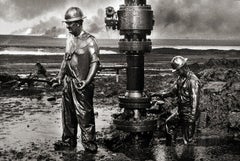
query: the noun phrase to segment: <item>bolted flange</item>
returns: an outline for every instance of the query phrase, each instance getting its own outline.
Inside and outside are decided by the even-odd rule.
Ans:
[[[141,132],[152,131],[156,130],[157,126],[157,119],[147,120],[128,121],[124,120],[116,119],[114,120],[113,121],[114,125],[115,124],[117,129],[122,130],[128,132]]]
[[[120,101],[119,105],[121,108],[125,108],[134,110],[135,109],[143,109],[150,108],[151,104],[150,103],[150,98],[146,97],[135,98],[122,96],[119,96],[119,103]]]
[[[150,52],[152,47],[152,42],[150,40],[142,41],[137,41],[131,40],[133,41],[129,40],[131,41],[124,40],[120,40],[118,44],[119,44],[119,48],[120,52],[130,51],[145,52]]]

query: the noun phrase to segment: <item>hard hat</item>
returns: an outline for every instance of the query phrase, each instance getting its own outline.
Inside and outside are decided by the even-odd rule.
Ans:
[[[115,13],[115,11],[113,7],[110,6],[106,8],[106,13],[107,17],[112,17]]]
[[[82,20],[85,18],[86,18],[83,14],[83,13],[80,8],[76,7],[71,7],[66,11],[65,15],[65,19],[64,22],[70,22]]]
[[[171,61],[171,65],[173,69],[172,72],[174,72],[179,69],[185,65],[188,59],[181,56],[176,56],[174,57],[173,57]]]

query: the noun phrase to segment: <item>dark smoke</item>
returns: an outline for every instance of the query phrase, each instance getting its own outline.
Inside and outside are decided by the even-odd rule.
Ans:
[[[64,34],[66,30],[62,24],[61,20],[55,17],[51,17],[51,18],[45,21],[41,21],[37,24],[35,26],[31,27],[31,32],[27,34],[34,35],[41,35],[53,37],[56,37],[61,34]],[[25,33],[28,29],[29,28],[25,28],[13,32],[12,34],[21,34]]]
[[[152,36],[156,38],[207,38],[211,39],[214,38],[218,39],[233,38],[235,39],[240,37],[240,3],[235,0],[147,0],[147,3],[151,5],[154,12],[155,25]],[[52,11],[58,11],[60,13],[56,17],[63,16],[66,9],[71,6],[78,6],[82,8],[87,17],[84,23],[84,27],[88,32],[95,33],[95,35],[104,35],[105,29],[104,19],[105,15],[104,11],[109,2],[114,0],[68,0],[70,1],[62,0],[0,0],[0,17],[8,21],[20,21],[24,19],[28,20],[42,16]],[[61,20],[51,22],[47,22],[50,20],[44,20],[32,28],[32,33],[44,33],[49,30],[55,31],[54,26],[58,32],[58,28],[64,28],[64,26],[58,24]],[[119,0],[119,4],[123,4],[123,0]],[[91,16],[87,14],[92,13]]]
[[[64,34],[66,30],[64,25],[62,22],[62,20],[56,17],[51,17],[51,18],[45,21],[42,21],[42,19],[39,23],[32,27],[30,28],[32,29],[30,34],[38,35],[42,35],[51,36],[55,37],[61,34]],[[104,19],[104,14],[105,14],[103,9],[98,9],[97,15],[89,18],[85,20],[83,24],[84,28],[86,31],[91,33],[96,34],[100,32],[104,32],[105,28]],[[19,34],[23,33],[28,29],[20,29],[22,30],[14,31],[13,34]]]
[[[105,8],[102,6],[107,6],[109,2],[113,1],[111,0],[0,0],[0,18],[10,22],[13,21],[20,21],[26,19],[26,20],[30,20],[37,17],[48,13],[54,11],[59,11],[59,15],[62,15],[65,11],[66,7],[76,6],[79,7],[84,10],[90,10],[94,12],[95,12],[100,8]]]
[[[51,28],[45,31],[44,35],[46,36],[53,37],[58,37],[60,35],[65,33],[65,29],[54,26],[54,27]]]
[[[55,17],[51,17],[49,20],[45,21],[40,21],[39,24],[38,24],[33,27],[32,28],[32,33],[30,34],[45,34],[45,33],[50,31],[55,27],[57,28],[62,27],[61,20]]]
[[[80,7],[84,13],[87,17],[84,22],[84,29],[89,32],[94,34],[103,36],[105,31],[105,25],[104,21],[105,13],[105,7],[109,5],[112,0],[68,0],[70,1],[62,0],[0,0],[0,19],[4,19],[5,21],[14,22],[18,21],[26,20],[30,21],[38,18],[42,20],[37,24],[36,24],[31,27],[25,28],[12,32],[12,34],[24,34],[27,30],[30,31],[29,28],[31,28],[31,34],[44,35],[56,35],[57,33],[61,34],[65,34],[65,27],[61,23],[65,12],[69,7],[76,6]],[[57,14],[53,17],[49,19],[49,12]],[[124,0],[119,0],[119,4],[123,4],[120,2]]]
[[[68,2],[65,0],[7,0],[3,1],[0,1],[0,17],[5,20],[8,21],[20,21],[25,19],[30,20],[28,19],[32,19],[40,15],[46,14],[47,12],[55,10],[60,7],[66,4]]]
[[[104,20],[105,13],[103,9],[98,9],[97,16],[93,16],[92,18],[86,20],[86,30],[91,33],[98,33],[102,31],[103,31],[105,25]]]
[[[226,36],[236,35],[240,35],[239,28],[240,16],[238,16],[240,13],[240,4],[233,0],[154,0],[148,2],[153,8],[155,19],[155,25],[154,29],[157,30],[158,37],[171,37],[180,38],[189,36],[199,38],[202,36],[209,36],[206,38],[217,37],[221,38],[226,38]]]

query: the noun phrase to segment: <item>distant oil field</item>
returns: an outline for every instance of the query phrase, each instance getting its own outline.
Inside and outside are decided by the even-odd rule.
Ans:
[[[13,35],[0,35],[0,47],[28,47],[32,48],[35,47],[55,47],[64,48],[65,46],[65,39],[63,38],[55,38],[44,36],[33,36]],[[212,40],[192,39],[152,39],[152,43],[153,47],[156,47],[161,45],[164,46],[240,46],[240,40]],[[118,41],[118,39],[97,39],[100,47],[109,47],[114,48],[112,47],[117,47]]]
[[[3,73],[5,72],[10,73],[28,73],[34,71],[34,67],[35,63],[39,62],[45,66],[49,71],[56,72],[60,66],[63,56],[65,48],[65,38],[55,38],[39,36],[27,36],[5,35],[0,35],[0,52],[4,52],[0,56],[0,72]],[[189,63],[202,63],[211,58],[218,59],[240,59],[240,50],[234,50],[230,47],[236,47],[240,46],[240,41],[236,40],[192,40],[188,39],[184,40],[174,39],[155,39],[151,41],[153,49],[152,49],[151,53],[145,53],[145,67],[154,68],[170,68],[169,62],[173,56],[178,55],[182,55],[189,58]],[[104,67],[106,65],[111,66],[117,64],[123,65],[127,63],[126,62],[125,54],[118,51],[118,40],[116,39],[113,40],[97,39],[101,51],[100,54],[101,63]],[[203,46],[210,46],[208,45],[216,47],[216,49],[201,50],[199,49],[191,49],[192,46],[197,46],[201,48]],[[221,46],[228,46],[232,50],[219,50],[217,47]],[[182,45],[187,48],[180,49],[174,48],[171,47],[180,46]],[[21,54],[16,54],[16,51],[21,52]],[[36,52],[41,53],[41,55],[36,54]],[[52,56],[51,53],[56,53]],[[34,54],[31,53],[35,52]]]

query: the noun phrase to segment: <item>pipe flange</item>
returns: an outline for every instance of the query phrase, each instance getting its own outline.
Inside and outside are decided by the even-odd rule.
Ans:
[[[125,103],[149,103],[151,100],[151,98],[147,97],[142,97],[136,98],[130,97],[126,97],[122,95],[123,96],[120,96],[118,97],[120,102]]]
[[[150,98],[146,97],[141,97],[135,98],[131,97],[119,96],[119,103],[120,101],[119,106],[120,108],[135,109],[143,109],[150,108],[151,106],[150,102],[151,100]]]
[[[144,41],[140,41],[132,40],[128,41],[124,39],[125,40],[120,40],[118,44],[119,44],[119,48],[120,52],[131,51],[146,52],[150,52],[152,47],[152,42],[148,40]]]
[[[144,109],[152,107],[151,106],[151,104],[149,103],[121,103],[120,101],[119,106],[120,108],[133,109]]]
[[[151,119],[145,120],[129,121],[117,119],[116,119],[114,120],[113,121],[113,122],[118,130],[121,130],[127,132],[140,132],[155,131],[157,127],[157,119],[149,120]]]

